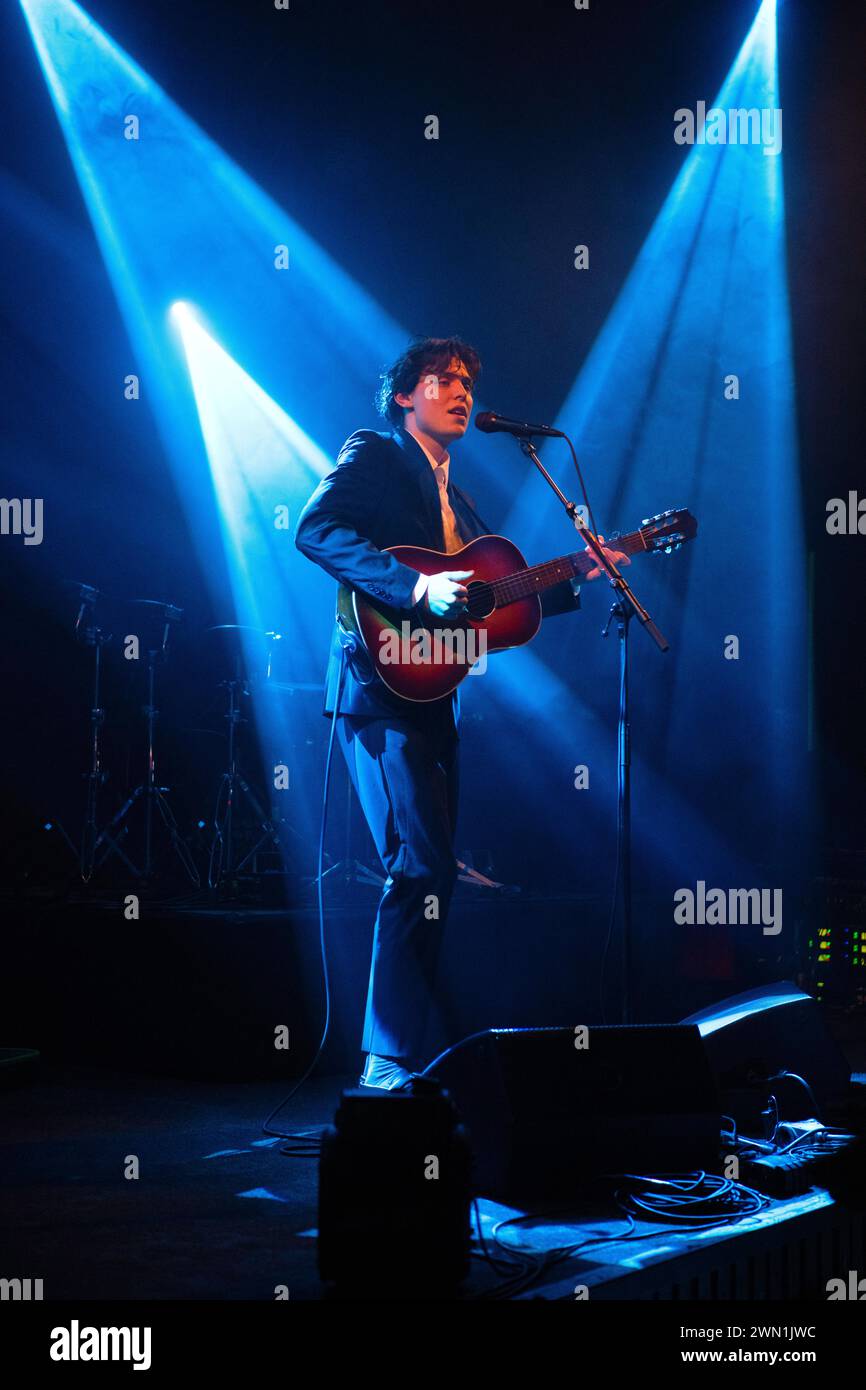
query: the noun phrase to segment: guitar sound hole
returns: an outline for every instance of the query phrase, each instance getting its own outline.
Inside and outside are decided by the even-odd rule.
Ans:
[[[468,583],[468,603],[467,608],[468,616],[477,621],[487,618],[495,609],[495,601],[492,587],[487,583],[479,581]]]

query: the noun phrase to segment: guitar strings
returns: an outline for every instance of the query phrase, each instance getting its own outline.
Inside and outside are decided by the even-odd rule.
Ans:
[[[591,559],[580,551],[574,556],[561,557],[491,581],[483,581],[492,591],[498,606],[502,600],[511,602],[521,597],[528,596],[535,592],[534,588],[524,586],[528,584],[530,576],[543,576],[558,575],[559,570],[567,566],[568,572],[563,573],[563,579],[574,577],[577,572],[573,563]],[[647,548],[643,536],[643,531],[639,530],[631,536],[617,539],[617,546],[625,553],[632,553],[637,550]]]

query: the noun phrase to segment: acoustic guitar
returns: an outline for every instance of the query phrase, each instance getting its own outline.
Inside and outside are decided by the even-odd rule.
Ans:
[[[338,587],[337,616],[343,627],[359,636],[373,669],[392,692],[409,701],[428,702],[448,696],[473,669],[484,671],[488,654],[528,643],[538,633],[542,616],[539,594],[563,581],[582,577],[597,564],[593,555],[583,550],[529,567],[515,544],[501,536],[489,535],[477,538],[451,555],[419,547],[399,546],[387,548],[399,561],[425,575],[453,569],[475,571],[467,584],[468,604],[460,618],[439,618],[419,607],[410,612],[389,607],[343,584]],[[671,509],[643,521],[639,529],[624,536],[606,538],[605,545],[629,555],[672,553],[697,535],[697,521],[687,509]]]

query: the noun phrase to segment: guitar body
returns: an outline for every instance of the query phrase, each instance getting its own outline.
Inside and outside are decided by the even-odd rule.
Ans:
[[[359,635],[376,671],[387,687],[400,697],[416,702],[428,702],[448,696],[463,680],[477,660],[493,652],[525,644],[535,636],[541,624],[541,601],[534,593],[497,608],[489,584],[528,568],[518,548],[501,536],[481,536],[453,554],[406,546],[389,547],[389,553],[414,570],[428,575],[448,570],[474,570],[472,578],[465,583],[469,593],[467,616],[456,619],[440,618],[428,613],[422,617],[375,602],[365,594],[340,586],[338,593],[338,613],[346,627]]]
[[[466,611],[456,620],[391,608],[343,585],[338,588],[337,617],[343,627],[358,636],[376,673],[390,690],[407,701],[423,703],[448,697],[477,663],[479,674],[485,670],[488,654],[528,643],[540,629],[542,610],[539,594],[566,580],[583,578],[597,562],[586,550],[528,567],[518,548],[502,536],[490,535],[477,538],[452,555],[410,546],[389,547],[389,552],[410,568],[427,575],[448,571],[474,571],[466,584],[469,597]],[[644,520],[638,530],[616,538],[616,548],[627,555],[672,553],[697,535],[697,521],[687,509],[671,509]]]

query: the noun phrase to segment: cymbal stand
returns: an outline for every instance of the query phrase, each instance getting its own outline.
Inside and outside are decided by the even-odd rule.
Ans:
[[[155,677],[157,660],[165,654],[170,622],[180,616],[180,611],[166,604],[166,624],[161,648],[148,650],[147,703],[142,709],[146,717],[147,741],[147,759],[145,781],[135,788],[97,841],[95,848],[126,820],[136,804],[143,800],[145,809],[145,844],[143,865],[139,868],[127,861],[133,873],[147,883],[153,877],[153,846],[154,812],[158,811],[169,837],[171,845],[195,887],[200,887],[200,875],[188,847],[181,838],[177,824],[166,796],[170,789],[159,785],[156,768],[155,749],[155,727],[159,712],[155,704]]]
[[[227,689],[229,708],[225,717],[228,724],[228,768],[222,775],[217,793],[208,871],[208,886],[214,890],[244,870],[268,840],[280,851],[280,839],[272,820],[267,816],[255,794],[239,770],[237,758],[237,730],[240,724],[245,722],[240,710],[240,696],[250,694],[245,680],[238,678],[220,682],[220,687]],[[238,863],[232,863],[235,851],[233,819],[236,806],[241,795],[251,807],[262,834]]]

